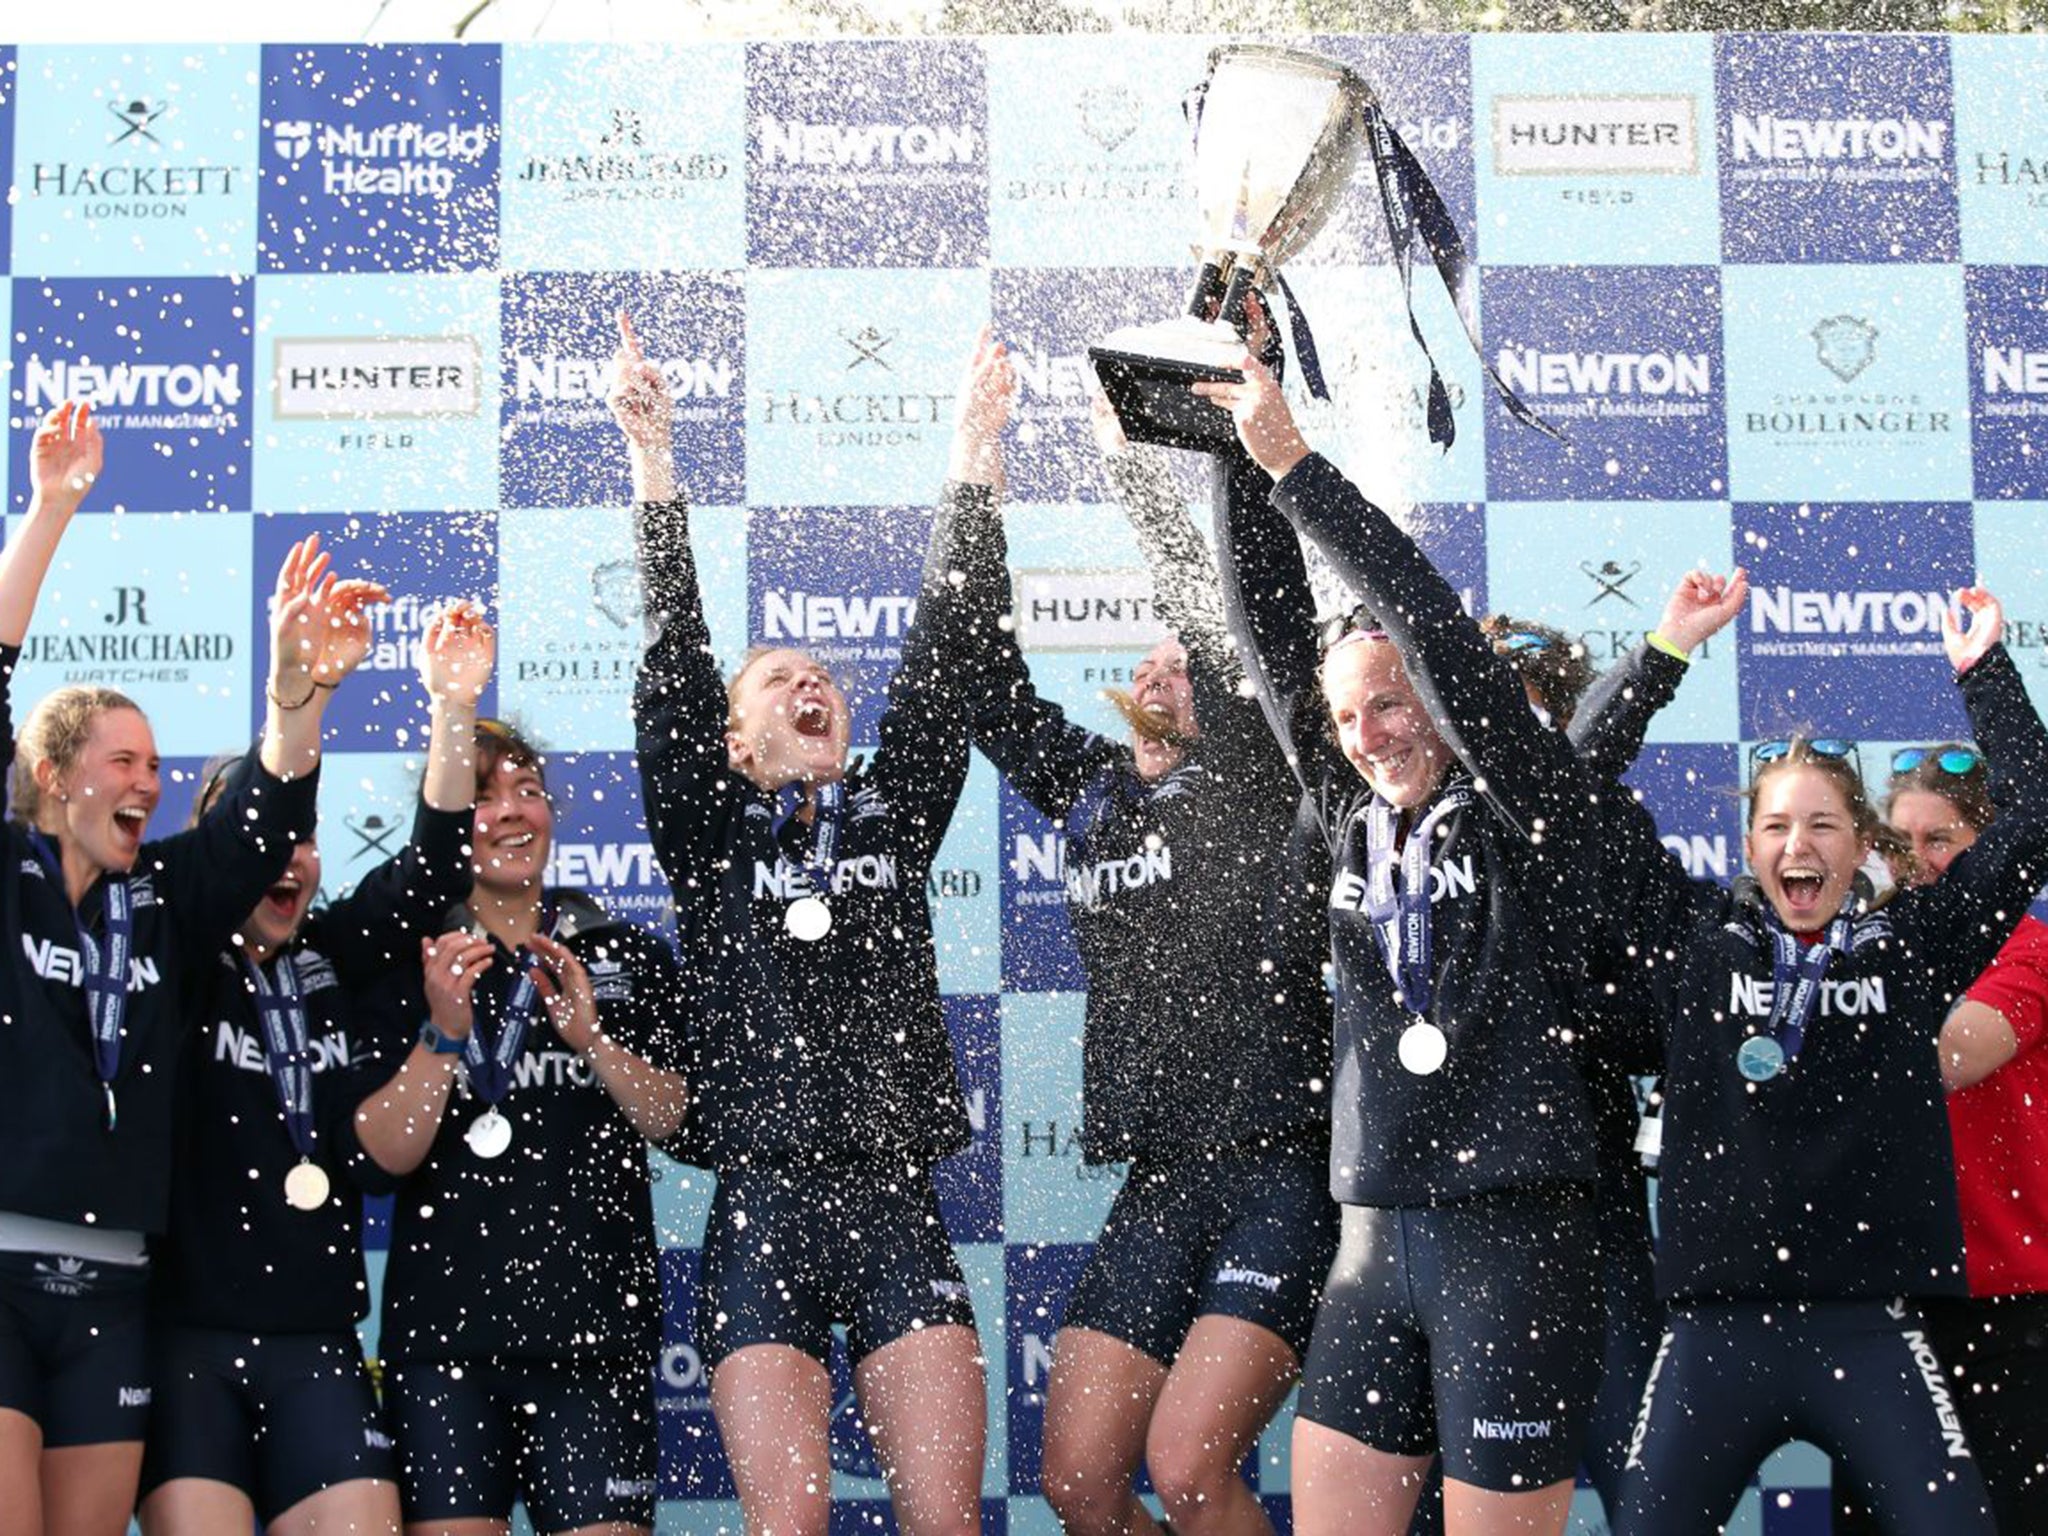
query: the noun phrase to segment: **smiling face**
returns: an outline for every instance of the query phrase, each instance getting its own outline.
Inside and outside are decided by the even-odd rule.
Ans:
[[[479,785],[474,817],[473,866],[478,889],[490,895],[509,898],[529,893],[539,888],[551,853],[553,822],[552,807],[539,772],[529,763],[507,753],[490,765]]]
[[[730,765],[758,787],[774,792],[793,782],[814,785],[838,781],[845,773],[851,733],[850,711],[841,692],[824,666],[803,652],[778,648],[749,659],[729,691],[730,709],[726,738]]]
[[[1450,764],[1451,754],[1408,679],[1395,646],[1382,640],[1348,639],[1331,648],[1322,666],[1322,686],[1342,752],[1378,795],[1397,809],[1421,807],[1434,795]]]
[[[160,799],[159,761],[151,729],[141,713],[131,707],[100,708],[92,717],[76,754],[65,767],[45,758],[33,767],[39,794],[38,824],[75,847],[95,868],[123,874],[136,862],[149,817]]]
[[[1873,847],[1870,836],[1858,828],[1856,811],[1841,780],[1809,761],[1781,766],[1760,777],[1754,787],[1745,851],[1760,888],[1786,929],[1796,932],[1817,932],[1836,916],[1850,896],[1854,877]]]
[[[262,958],[278,952],[290,942],[303,921],[318,891],[322,863],[316,843],[310,840],[297,843],[284,875],[271,887],[240,928],[243,947]]]
[[[1916,859],[1910,882],[1917,885],[1930,884],[1945,874],[1952,861],[1978,839],[1978,831],[1948,797],[1930,790],[1899,790],[1891,798],[1888,819],[1892,827],[1906,838]]]

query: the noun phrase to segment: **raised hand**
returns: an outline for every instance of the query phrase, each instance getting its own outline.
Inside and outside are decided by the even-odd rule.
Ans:
[[[1943,611],[1942,628],[1944,649],[1956,674],[1961,677],[2003,638],[2003,612],[2001,603],[1987,588],[1974,585],[1956,590],[1950,607]],[[1961,623],[1961,615],[1967,615],[1969,622],[1966,630]]]
[[[103,468],[104,446],[101,434],[91,416],[92,404],[69,399],[51,410],[38,426],[31,443],[30,478],[34,500],[67,513],[74,511]]]
[[[622,310],[616,315],[620,341],[612,359],[613,380],[607,394],[607,405],[632,446],[648,453],[669,451],[674,403],[660,369],[647,359],[627,313]]]
[[[320,654],[314,665],[314,679],[322,689],[333,689],[359,666],[371,648],[373,633],[366,611],[369,607],[391,601],[388,589],[373,580],[354,578],[337,580],[330,573],[321,584]]]
[[[330,557],[321,550],[318,533],[294,543],[278,570],[271,607],[271,666],[268,686],[272,702],[290,711],[312,702],[325,624],[325,612],[320,596],[321,585],[329,579]]]
[[[1747,602],[1749,591],[1746,569],[1738,567],[1725,577],[1703,570],[1690,571],[1679,580],[1668,601],[1655,632],[1678,649],[1690,653],[1733,620]]]
[[[1191,386],[1194,393],[1225,408],[1233,417],[1241,442],[1254,461],[1276,481],[1282,478],[1311,451],[1295,424],[1278,381],[1265,366],[1248,352],[1236,365],[1244,375],[1242,380],[1203,380]]]
[[[1018,389],[1017,376],[1005,344],[994,339],[991,328],[984,327],[978,336],[959,388],[948,475],[955,482],[1001,487],[1004,480],[1001,435],[1013,411]]]
[[[465,598],[450,602],[429,624],[420,646],[418,667],[420,679],[433,704],[475,710],[493,672],[496,652],[495,631],[476,604]]]

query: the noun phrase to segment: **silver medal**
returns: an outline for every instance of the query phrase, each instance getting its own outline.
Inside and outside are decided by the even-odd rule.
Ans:
[[[303,1211],[314,1211],[323,1206],[330,1198],[331,1188],[329,1177],[321,1167],[309,1161],[302,1160],[289,1171],[284,1181],[284,1193],[287,1203],[294,1208]]]
[[[817,942],[830,932],[833,920],[829,905],[817,895],[804,895],[790,904],[785,913],[785,927],[790,936],[805,943]]]
[[[1441,1028],[1427,1020],[1417,1020],[1404,1030],[1398,1042],[1397,1052],[1401,1065],[1412,1074],[1424,1076],[1437,1072],[1445,1063],[1448,1053],[1448,1038]]]
[[[495,1159],[507,1151],[513,1139],[511,1124],[494,1109],[489,1109],[472,1123],[464,1133],[469,1148],[477,1156],[484,1159]]]

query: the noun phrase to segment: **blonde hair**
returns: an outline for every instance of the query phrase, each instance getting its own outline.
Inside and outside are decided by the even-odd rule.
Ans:
[[[36,826],[44,806],[44,794],[36,778],[36,767],[47,760],[61,777],[76,765],[98,717],[109,711],[123,709],[144,713],[131,697],[111,688],[83,685],[60,688],[43,698],[33,709],[17,734],[10,783],[13,819],[26,826]]]
[[[1798,767],[1818,770],[1833,783],[1844,798],[1856,835],[1897,869],[1910,870],[1916,863],[1909,841],[1882,819],[1870,797],[1868,788],[1856,766],[1848,758],[1815,752],[1810,733],[1795,733],[1783,755],[1755,767],[1743,797],[1748,801],[1747,821],[1753,823],[1761,787],[1770,776]]]

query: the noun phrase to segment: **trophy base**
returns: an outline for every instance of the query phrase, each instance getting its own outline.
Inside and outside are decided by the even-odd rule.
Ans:
[[[1237,441],[1236,426],[1228,411],[1192,393],[1190,386],[1199,381],[1217,380],[1242,381],[1243,373],[1230,366],[1131,352],[1100,345],[1089,347],[1089,356],[1127,438],[1134,443],[1151,443],[1212,453],[1229,448]]]

